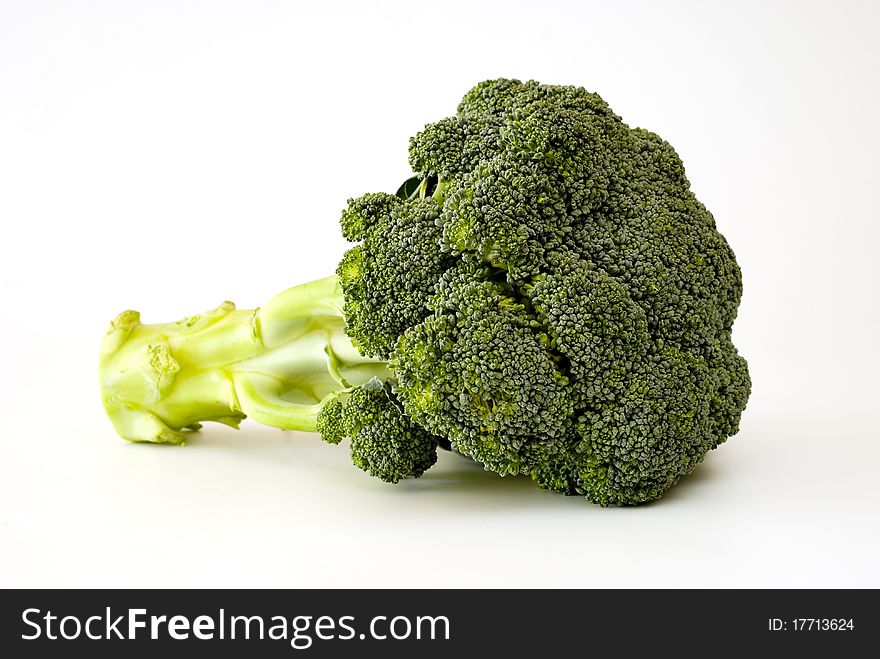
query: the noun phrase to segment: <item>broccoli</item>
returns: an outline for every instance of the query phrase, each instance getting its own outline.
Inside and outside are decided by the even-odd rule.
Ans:
[[[580,88],[501,79],[482,82],[466,93],[454,116],[429,124],[409,141],[409,162],[414,174],[395,194],[371,193],[349,201],[341,217],[342,234],[352,243],[333,276],[289,289],[258,309],[241,311],[231,303],[176,323],[143,325],[136,311],[124,311],[112,324],[102,346],[101,377],[104,405],[120,436],[133,441],[180,443],[205,420],[236,426],[245,417],[280,428],[319,432],[331,444],[348,437],[353,464],[388,483],[419,476],[436,462],[438,447],[458,452],[500,475],[528,475],[541,487],[604,505],[637,504],[658,498],[737,429],[750,392],[748,369],[730,339],[742,291],[741,272],[711,213],[694,197],[677,152],[656,134],[626,125],[599,96]]]

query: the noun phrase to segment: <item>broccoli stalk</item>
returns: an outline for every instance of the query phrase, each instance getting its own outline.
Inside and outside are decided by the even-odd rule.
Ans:
[[[142,325],[138,311],[124,311],[113,321],[101,345],[100,374],[104,406],[119,435],[131,441],[183,444],[186,431],[198,429],[201,421],[213,421],[236,427],[246,417],[271,426],[293,430],[316,431],[318,414],[328,402],[375,377],[383,380],[389,375],[384,361],[361,355],[344,331],[343,296],[336,275],[287,289],[259,309],[237,310],[232,302],[225,302],[215,309],[172,323]]]

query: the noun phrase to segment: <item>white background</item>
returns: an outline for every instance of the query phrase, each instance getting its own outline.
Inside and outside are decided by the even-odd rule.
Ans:
[[[0,347],[0,586],[734,586],[880,586],[877,387],[880,112],[879,12],[871,2],[455,2],[50,2],[5,0],[0,7]],[[209,426],[185,448],[131,445],[117,439],[101,408],[96,378],[96,351],[107,322],[124,308],[140,309],[146,322],[172,320],[231,299],[241,307],[256,306],[287,286],[331,273],[345,247],[336,222],[347,197],[395,188],[407,176],[406,139],[425,124],[452,113],[460,97],[474,82],[500,76],[582,85],[601,94],[628,123],[656,130],[680,151],[697,196],[712,210],[744,270],[745,292],[734,339],[750,363],[755,388],[739,432],[661,501],[641,508],[607,509],[535,489],[527,479],[502,479],[448,453],[424,478],[393,487],[372,479],[350,465],[346,449],[322,444],[316,436],[245,425],[239,432]]]

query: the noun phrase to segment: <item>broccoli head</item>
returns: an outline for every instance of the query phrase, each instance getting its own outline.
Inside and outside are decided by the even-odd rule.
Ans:
[[[520,474],[553,491],[581,495],[601,505],[642,503],[659,497],[737,429],[750,392],[748,369],[730,339],[742,291],[741,274],[733,253],[708,210],[694,197],[678,154],[656,134],[626,125],[600,97],[581,88],[500,79],[482,82],[466,93],[455,115],[428,125],[410,140],[409,161],[415,175],[394,194],[372,193],[350,200],[341,221],[343,235],[355,245],[344,254],[334,277],[286,291],[261,309],[230,314],[217,328],[248,320],[252,342],[218,355],[185,324],[142,326],[122,332],[116,324],[105,342],[102,371],[106,406],[120,434],[134,440],[177,441],[200,420],[236,421],[246,416],[280,427],[319,431],[329,443],[349,437],[353,463],[389,483],[420,475],[435,463],[437,446],[460,453],[501,475]],[[199,378],[201,409],[187,409],[185,388]]]

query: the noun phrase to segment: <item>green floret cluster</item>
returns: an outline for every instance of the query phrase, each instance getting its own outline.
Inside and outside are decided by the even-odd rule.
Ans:
[[[430,124],[410,141],[410,160],[422,193],[400,200],[370,195],[351,201],[342,222],[375,227],[375,234],[345,232],[349,239],[365,241],[344,258],[338,274],[348,280],[348,262],[362,259],[365,250],[376,255],[371,264],[382,276],[372,277],[363,266],[346,291],[348,329],[356,343],[389,360],[392,387],[409,418],[435,436],[446,438],[454,449],[500,474],[529,474],[543,487],[585,497],[600,504],[637,503],[656,498],[701,461],[707,451],[735,433],[751,387],[746,365],[729,339],[742,289],[740,273],[733,254],[706,208],[694,197],[676,152],[656,134],[626,126],[599,96],[578,88],[496,79],[479,84],[465,95],[455,116]]]
[[[331,444],[349,437],[353,464],[388,482],[419,476],[435,463],[437,446],[448,448],[501,475],[529,475],[541,488],[582,496],[601,505],[636,504],[656,499],[698,464],[709,451],[736,433],[751,389],[747,366],[730,339],[742,291],[741,274],[733,253],[708,210],[694,197],[678,154],[656,134],[626,125],[600,97],[581,88],[500,79],[482,82],[466,93],[455,115],[428,125],[409,141],[409,162],[414,174],[395,194],[372,193],[350,200],[341,217],[342,234],[355,245],[342,258],[334,277],[311,284],[314,295],[288,291],[255,314],[261,332],[271,326],[275,357],[264,370],[251,354],[226,361],[235,391],[251,391],[251,411],[242,408],[238,397],[228,399],[232,413],[214,409],[214,418],[255,416],[281,427],[316,430]],[[154,412],[165,430],[176,431],[198,414],[171,417]],[[285,384],[267,394],[253,383],[274,377],[284,364]],[[308,387],[298,375],[297,359],[309,363]],[[320,324],[306,322],[317,306]],[[310,361],[300,356],[306,351],[322,353]],[[314,348],[301,345],[310,331]]]
[[[350,450],[353,463],[373,476],[390,483],[396,483],[401,479],[419,477],[436,462],[438,440],[415,424],[405,415],[389,385],[374,378],[363,385],[352,390],[345,400],[338,398],[325,405],[317,420],[317,430],[327,442],[336,444],[346,437],[351,439]]]

